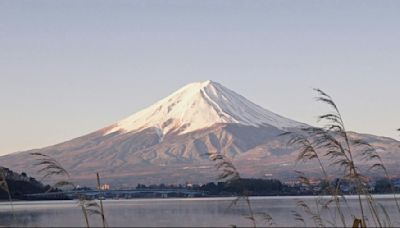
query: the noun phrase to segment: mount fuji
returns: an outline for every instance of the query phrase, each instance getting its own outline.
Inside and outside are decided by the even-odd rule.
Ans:
[[[87,135],[49,147],[28,151],[15,153],[0,157],[0,166],[9,167],[16,171],[29,173],[34,175],[38,169],[29,153],[38,152],[52,156],[56,159],[68,170],[75,181],[87,184],[94,183],[94,175],[98,171],[104,180],[116,186],[127,187],[140,183],[145,184],[174,183],[202,183],[215,181],[218,174],[213,164],[209,159],[209,154],[221,153],[232,157],[242,175],[257,178],[267,177],[284,178],[292,178],[295,168],[302,168],[294,164],[297,154],[296,148],[286,146],[287,138],[277,136],[285,131],[298,129],[307,125],[284,117],[267,110],[253,103],[240,95],[218,83],[210,81],[189,84],[151,106],[116,123]],[[387,155],[388,161],[400,161],[395,152],[399,142],[389,138],[351,133],[356,137],[361,137],[379,148],[382,153]],[[302,167],[312,170],[314,167]]]
[[[187,85],[169,96],[146,109],[135,114],[117,123],[107,134],[115,132],[129,132],[138,131],[152,127],[158,129],[161,136],[172,133],[177,133],[181,135],[210,127],[216,124],[238,124],[257,127],[268,126],[273,126],[280,129],[299,127],[304,125],[283,117],[269,111],[251,102],[242,96],[227,88],[218,83],[209,80],[204,82],[194,83]]]

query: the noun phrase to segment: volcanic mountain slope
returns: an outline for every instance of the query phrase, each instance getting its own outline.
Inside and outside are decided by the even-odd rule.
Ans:
[[[277,137],[286,130],[295,130],[307,125],[283,117],[273,113],[249,101],[245,98],[215,82],[207,81],[198,83],[189,84],[171,95],[151,106],[113,125],[79,138],[53,146],[41,149],[7,155],[0,158],[0,165],[6,165],[18,171],[27,171],[32,173],[37,169],[29,153],[38,152],[50,155],[57,159],[71,174],[74,179],[86,183],[94,178],[95,172],[100,172],[106,181],[119,185],[133,185],[139,183],[183,183],[188,182],[201,183],[214,181],[218,174],[207,154],[218,153],[226,154],[235,158],[235,162],[244,176],[261,177],[272,175],[278,178],[292,175],[294,170],[294,161],[297,156],[295,149],[286,146],[287,138]],[[383,153],[393,154],[398,141],[379,137],[354,134],[357,137],[368,138],[374,145],[379,145]]]

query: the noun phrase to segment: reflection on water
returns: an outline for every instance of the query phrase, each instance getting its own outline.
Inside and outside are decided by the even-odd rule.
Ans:
[[[223,226],[227,227],[231,225],[244,226],[251,226],[251,223],[244,216],[247,212],[244,202],[240,202],[236,207],[229,208],[233,198],[204,198],[202,199],[149,199],[127,200],[109,200],[105,201],[105,211],[108,222],[110,226],[137,226],[141,227],[146,226],[159,226],[163,227],[168,226],[174,227],[179,226],[183,227],[192,226]],[[48,227],[61,226],[84,226],[85,224],[80,209],[74,201],[40,201],[36,202],[14,202],[15,214],[14,219],[10,206],[6,203],[0,203],[0,226]],[[295,205],[299,198],[293,197],[258,197],[251,200],[255,212],[260,212],[269,213],[273,218],[277,226],[302,226],[303,224],[296,223],[291,211],[296,209]],[[379,200],[391,214],[393,219],[399,219],[398,213],[396,209],[394,201],[388,196],[380,196]],[[100,226],[101,219],[95,216],[91,216],[91,226]],[[352,209],[357,207],[357,202],[354,198],[350,198],[349,203],[350,209],[354,213],[358,213]],[[300,198],[306,201],[311,207],[316,201],[311,197]],[[260,227],[266,225],[260,218],[257,223]],[[314,225],[311,220],[307,220],[307,225]],[[399,226],[400,223],[393,224]]]

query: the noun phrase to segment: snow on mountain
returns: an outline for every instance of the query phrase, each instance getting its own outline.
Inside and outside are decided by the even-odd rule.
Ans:
[[[255,127],[267,125],[271,125],[280,129],[304,126],[304,124],[285,118],[269,111],[253,103],[242,96],[227,88],[218,83],[209,80],[204,82],[193,83],[185,86],[164,99],[145,109],[119,122],[110,130],[105,135],[118,131],[127,132],[133,132],[152,127],[156,128],[160,138],[171,132],[175,132],[179,134],[183,134],[206,128],[221,123],[235,123]]]

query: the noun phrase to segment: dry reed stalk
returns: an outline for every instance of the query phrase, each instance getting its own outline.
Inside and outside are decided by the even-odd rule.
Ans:
[[[102,198],[103,196],[101,186],[100,178],[99,173],[96,173],[97,181],[97,187],[101,194],[100,195],[100,200],[99,198],[100,204],[101,216],[102,220],[102,224],[103,228],[107,227],[106,226],[106,222],[105,218],[103,202]]]
[[[36,157],[37,163],[34,165],[40,167],[39,173],[43,174],[42,180],[49,177],[56,176],[62,176],[67,179],[60,181],[53,185],[52,189],[61,188],[67,186],[73,187],[73,189],[76,189],[76,185],[70,181],[70,176],[67,170],[63,168],[61,164],[55,159],[47,155],[40,153],[31,153],[32,156]],[[76,193],[76,197],[78,198],[78,204],[82,211],[86,226],[88,228],[90,227],[89,219],[89,215],[100,215],[102,218],[103,224],[105,227],[105,219],[103,211],[97,203],[93,200],[87,198],[84,194]]]
[[[220,173],[218,179],[227,183],[231,183],[234,181],[239,180],[241,179],[240,175],[238,171],[231,160],[224,155],[218,154],[209,154],[209,158],[213,161],[216,162],[215,166]],[[246,190],[244,190],[243,195],[238,197],[233,201],[229,207],[230,208],[233,206],[237,205],[238,202],[242,199],[245,201],[249,215],[246,215],[245,218],[251,221],[253,228],[257,227],[256,219],[254,211],[252,207],[251,202]],[[271,221],[272,223],[272,217],[268,215],[271,219],[270,223]]]
[[[380,207],[376,202],[374,198],[368,191],[366,177],[361,174],[354,158],[354,150],[358,148],[361,152],[362,159],[373,160],[377,162],[369,168],[382,168],[388,177],[387,171],[381,159],[373,147],[368,143],[361,140],[352,140],[348,134],[341,114],[338,107],[330,96],[321,90],[315,89],[318,95],[316,100],[328,105],[332,111],[327,114],[319,116],[319,120],[326,123],[324,127],[320,128],[310,127],[301,129],[301,133],[286,133],[282,135],[293,135],[288,144],[295,144],[300,145],[302,149],[299,154],[298,161],[317,160],[319,165],[326,180],[330,183],[321,157],[325,157],[330,162],[329,166],[336,166],[343,169],[343,176],[341,179],[347,180],[355,186],[359,207],[361,214],[360,218],[355,218],[356,221],[361,220],[361,223],[356,223],[362,227],[366,227],[366,212],[369,211],[371,217],[377,227],[383,227],[391,224],[390,218],[387,213],[384,207]],[[346,226],[343,212],[340,209],[339,198],[340,183],[333,189],[329,183],[328,191],[332,196],[341,217],[342,225]],[[318,217],[305,207],[301,205],[314,218]],[[362,196],[366,196],[366,201],[367,207],[364,207]],[[398,208],[399,203],[394,193],[395,202]],[[319,219],[315,224],[319,225]],[[384,217],[380,216],[383,212]],[[345,200],[345,196],[341,197]]]
[[[13,217],[14,222],[16,222],[16,217],[15,213],[14,206],[11,194],[10,189],[8,185],[4,171],[4,169],[2,168],[0,168],[0,188],[2,189],[7,193],[9,202],[11,209]]]

